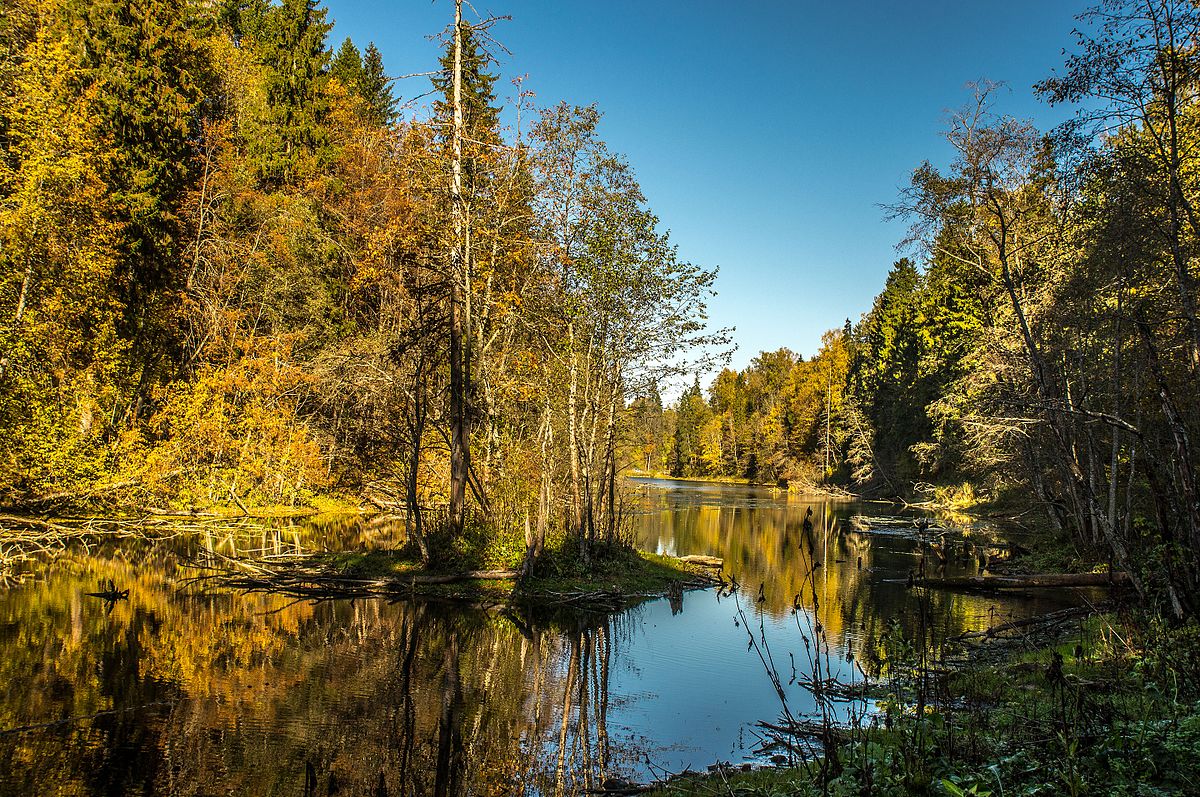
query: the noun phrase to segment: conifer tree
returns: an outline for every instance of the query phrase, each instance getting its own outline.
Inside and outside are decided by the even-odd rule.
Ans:
[[[259,47],[259,57],[269,70],[266,83],[267,124],[262,136],[251,139],[260,173],[269,185],[295,181],[306,157],[321,163],[329,156],[329,135],[324,125],[329,106],[324,87],[328,77],[326,69],[330,56],[325,46],[326,35],[333,25],[325,21],[327,10],[318,6],[316,0],[285,0],[270,10]]]
[[[122,396],[108,416],[113,424],[127,423],[145,407],[144,400],[155,383],[167,378],[180,357],[174,299],[184,280],[179,244],[184,238],[183,205],[195,178],[194,148],[211,71],[193,23],[193,8],[189,0],[72,0],[66,7],[68,24],[82,32],[79,51],[82,81],[80,99],[88,106],[89,132],[99,146],[95,166],[110,195],[112,217],[121,230],[111,283],[123,311],[119,334],[132,344],[118,388]]]
[[[380,125],[390,124],[395,118],[397,102],[393,95],[390,82],[385,73],[381,54],[372,41],[367,47],[363,56],[358,91],[368,108],[368,119]]]
[[[332,59],[329,71],[330,76],[338,80],[350,95],[361,100],[360,113],[364,120],[375,125],[385,126],[394,121],[396,102],[383,66],[382,55],[373,42],[368,44],[365,53],[361,54],[350,38],[346,38]]]
[[[190,157],[197,127],[196,113],[208,79],[208,68],[195,35],[187,26],[188,6],[184,0],[137,0],[133,3],[105,0],[74,3],[73,10],[85,32],[82,63],[92,87],[93,115],[108,156],[100,169],[117,203],[127,231],[127,299],[135,300],[146,290],[168,284],[176,264],[173,240],[178,236],[179,206],[192,178]]]
[[[491,143],[498,141],[499,108],[492,105],[495,101],[494,84],[498,76],[487,71],[492,59],[480,45],[476,31],[464,22],[461,26],[462,105],[464,137],[475,142]],[[434,102],[434,111],[438,118],[444,120],[452,118],[452,86],[453,54],[449,48],[440,60],[441,71],[431,79],[435,89],[443,95],[443,99]],[[469,163],[463,167],[470,173]]]
[[[226,29],[234,43],[240,46],[245,46],[246,40],[256,40],[262,37],[270,10],[270,3],[266,0],[221,0],[216,10],[218,24]]]
[[[689,476],[702,475],[703,471],[701,456],[701,431],[709,418],[710,410],[702,395],[697,376],[693,384],[679,398],[672,456],[672,475],[681,476]]]
[[[351,39],[347,36],[331,60],[329,71],[330,76],[338,80],[348,92],[357,93],[363,78],[363,61],[359,51]]]

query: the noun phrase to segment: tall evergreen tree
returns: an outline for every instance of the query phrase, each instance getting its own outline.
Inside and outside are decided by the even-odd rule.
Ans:
[[[256,40],[262,37],[270,10],[269,0],[220,0],[216,10],[218,23],[226,29],[236,46],[245,46],[245,39]]]
[[[330,62],[329,75],[338,80],[347,91],[358,94],[363,77],[363,61],[358,48],[348,36],[340,46]]]
[[[703,474],[701,439],[701,432],[708,420],[710,413],[709,408],[703,397],[697,376],[694,382],[681,396],[677,405],[676,424],[672,456],[672,474],[678,476],[694,476]]]
[[[498,76],[488,71],[492,59],[479,43],[477,34],[470,25],[463,23],[461,27],[462,71],[462,100],[465,138],[477,142],[490,143],[498,141],[499,108],[493,105],[496,100],[494,84]],[[434,88],[442,94],[442,98],[434,102],[434,109],[437,117],[444,120],[452,118],[453,72],[454,62],[452,48],[448,48],[439,61],[441,70],[431,78]],[[444,136],[449,137],[448,128]]]
[[[259,48],[259,58],[269,68],[266,83],[267,118],[266,135],[251,141],[260,175],[270,184],[293,182],[307,157],[319,164],[329,156],[329,135],[324,125],[329,106],[325,86],[330,55],[325,46],[325,39],[333,24],[326,22],[327,9],[321,8],[315,0],[285,0],[270,9]]]
[[[192,178],[192,148],[198,128],[197,110],[208,78],[208,68],[194,32],[187,27],[190,10],[186,0],[135,0],[131,2],[82,0],[73,4],[73,11],[86,35],[81,49],[92,90],[93,112],[108,155],[100,169],[119,207],[127,237],[127,275],[121,280],[130,300],[137,300],[146,290],[170,284],[177,262],[173,245],[178,233],[180,204]]]
[[[200,126],[201,104],[212,75],[194,22],[196,10],[188,0],[73,0],[66,6],[70,24],[82,33],[80,51],[85,84],[80,95],[88,105],[100,153],[96,167],[112,198],[111,211],[121,231],[112,284],[124,312],[120,333],[133,344],[121,386],[125,408],[114,408],[109,418],[116,423],[137,413],[154,382],[167,378],[179,356],[176,298],[184,280],[179,241],[184,240],[183,205],[196,176],[194,152]]]
[[[386,75],[381,54],[372,41],[367,47],[363,56],[360,80],[358,87],[359,93],[367,105],[369,119],[379,125],[388,125],[395,119],[397,102],[393,94],[390,81]]]

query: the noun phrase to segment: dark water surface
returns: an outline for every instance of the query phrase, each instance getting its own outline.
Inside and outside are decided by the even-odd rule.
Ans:
[[[643,511],[636,520],[639,542],[647,551],[721,556],[743,586],[736,598],[698,590],[681,601],[655,600],[615,616],[579,614],[519,615],[430,602],[340,601],[312,604],[275,596],[211,593],[180,583],[192,574],[181,562],[201,548],[290,551],[318,546],[394,545],[397,531],[354,522],[199,534],[159,542],[109,543],[56,557],[25,583],[0,594],[0,795],[224,795],[579,794],[615,774],[636,779],[711,763],[759,759],[754,722],[778,718],[781,705],[757,652],[748,649],[746,620],[758,636],[760,620],[793,716],[813,712],[812,696],[791,680],[793,661],[802,678],[809,662],[803,637],[819,619],[831,643],[831,671],[846,680],[859,677],[854,661],[867,661],[886,627],[914,628],[921,611],[916,594],[893,582],[919,566],[919,546],[909,535],[855,532],[850,516],[881,513],[879,506],[802,500],[770,489],[635,479],[630,486]],[[1055,598],[1018,599],[929,593],[924,616],[943,636],[1062,606]],[[109,577],[130,596],[112,605],[84,594]],[[814,616],[810,597],[793,613],[794,596],[813,592],[819,606]],[[813,510],[811,531],[803,527],[808,508]]]

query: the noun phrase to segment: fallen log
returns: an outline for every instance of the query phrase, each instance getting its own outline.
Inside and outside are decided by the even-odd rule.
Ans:
[[[1089,615],[1095,612],[1094,608],[1089,605],[1084,607],[1073,607],[1029,618],[1007,622],[987,628],[986,630],[965,632],[951,639],[958,641],[973,639],[990,638],[1007,631],[1022,629],[1031,626],[1051,626]]]
[[[112,602],[120,600],[127,600],[129,596],[129,589],[119,590],[114,590],[98,592],[91,592],[83,593],[87,596],[100,598],[107,601]]]
[[[688,556],[678,557],[678,561],[685,563],[704,567],[717,568],[723,567],[723,559],[705,555],[686,555]]]
[[[989,591],[1011,589],[1021,590],[1090,587],[1113,587],[1130,585],[1131,581],[1129,573],[1119,572],[1101,573],[1043,574],[991,576],[957,576],[914,578],[909,582],[910,586],[918,586],[943,589],[974,590]]]
[[[850,739],[850,732],[847,728],[833,724],[828,724],[814,720],[800,719],[792,721],[781,720],[780,724],[761,721],[754,723],[757,727],[786,736],[827,740],[842,742]]]

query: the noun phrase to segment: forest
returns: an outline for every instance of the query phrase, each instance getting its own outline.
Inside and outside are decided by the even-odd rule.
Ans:
[[[549,535],[587,546],[619,535],[622,472],[636,470],[969,504],[1031,494],[1049,526],[1137,574],[1138,591],[1180,617],[1197,610],[1200,531],[1195,459],[1200,331],[1196,305],[1200,123],[1196,10],[1172,8],[1168,17],[1115,1],[1097,8],[1062,69],[1036,86],[1044,101],[1081,107],[1072,122],[1046,132],[996,111],[998,86],[982,81],[945,126],[954,162],[919,165],[887,213],[912,224],[905,246],[868,314],[828,333],[811,359],[782,348],[699,385],[726,353],[731,336],[704,323],[716,271],[683,261],[640,190],[632,165],[605,145],[596,107],[533,107],[531,92],[514,81],[513,124],[501,123],[491,20],[448,20],[429,119],[404,114],[376,46],[330,45],[327,11],[313,0],[228,0],[220,3],[9,0],[0,27],[0,217],[3,326],[0,330],[0,495],[6,505],[45,510],[80,504],[159,508],[301,506],[339,498],[401,508],[424,561],[468,532],[527,550],[535,560]],[[659,391],[673,379],[691,385],[667,408]]]
[[[66,785],[81,793],[267,793],[446,794],[486,783],[481,793],[632,794],[664,784],[646,746],[747,751],[746,733],[767,729],[750,776],[799,778],[779,794],[1083,794],[1103,783],[1124,794],[1188,793],[1200,744],[1200,473],[1200,5],[1192,0],[1096,0],[1035,92],[1070,120],[1049,130],[1006,114],[1006,86],[980,79],[947,101],[942,158],[913,164],[880,215],[907,228],[869,311],[825,333],[812,354],[781,346],[730,368],[735,331],[709,323],[718,269],[684,258],[624,156],[609,147],[599,106],[538,102],[525,77],[501,84],[504,22],[457,0],[435,4],[446,20],[425,72],[399,76],[374,42],[334,41],[330,10],[316,0],[0,0],[0,613],[4,765],[0,794]],[[720,760],[699,793],[736,793]]]
[[[943,166],[923,162],[885,213],[909,222],[909,235],[869,313],[827,333],[810,359],[785,348],[759,354],[744,371],[724,370],[703,391],[698,380],[667,408],[654,393],[632,402],[639,467],[655,472],[851,491],[951,508],[1012,503],[1024,504],[1056,538],[1134,575],[1139,596],[1172,617],[1190,617],[1200,608],[1200,518],[1195,445],[1200,429],[1200,336],[1196,287],[1200,266],[1200,49],[1200,12],[1190,3],[1130,3],[1113,1],[1088,12],[1062,68],[1035,86],[1044,102],[1078,107],[1070,122],[1047,132],[998,111],[1002,86],[984,81],[969,85],[971,100],[947,117],[944,135],[955,157]]]
[[[0,329],[0,502],[42,512],[87,504],[167,511],[302,506],[340,501],[404,509],[410,538],[429,562],[466,534],[539,553],[548,534],[570,537],[585,560],[589,545],[618,535],[626,397],[717,356],[727,336],[704,329],[715,272],[683,261],[642,194],[631,166],[601,139],[601,113],[594,107],[531,107],[530,91],[515,83],[515,124],[502,125],[489,30],[496,20],[447,19],[443,56],[417,94],[434,94],[430,118],[405,117],[377,47],[346,41],[332,49],[327,10],[313,0],[193,2],[186,0],[12,0],[0,21],[0,218],[3,325]]]

